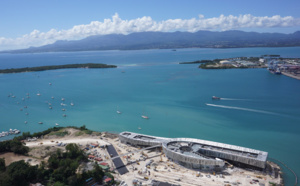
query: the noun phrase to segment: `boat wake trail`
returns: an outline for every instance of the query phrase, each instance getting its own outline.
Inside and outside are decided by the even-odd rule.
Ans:
[[[267,114],[278,115],[275,113],[266,111],[253,109],[238,107],[234,107],[230,106],[220,105],[210,104],[206,103],[207,106],[217,107],[221,108],[230,109],[240,110],[254,112]]]
[[[238,100],[245,101],[249,101],[251,100],[245,99],[241,99],[227,98],[219,98],[222,100]]]

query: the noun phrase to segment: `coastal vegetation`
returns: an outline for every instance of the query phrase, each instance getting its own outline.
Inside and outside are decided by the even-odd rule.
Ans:
[[[206,63],[213,62],[213,60],[195,60],[197,61],[187,62],[179,62],[179,64],[193,64]]]
[[[53,135],[60,136],[64,136],[68,134],[68,132],[63,129],[67,128],[71,128],[79,130],[77,133],[80,132],[82,134],[92,134],[94,131],[87,129],[85,125],[84,125],[80,127],[71,126],[65,127],[53,127],[43,131],[30,134],[30,132],[23,132],[22,135],[15,137],[14,140],[21,141],[19,140],[24,140],[28,138],[40,138],[46,135]],[[99,134],[101,134],[100,132]]]
[[[69,132],[63,129],[60,130],[56,132],[52,132],[48,135],[53,135],[62,137],[69,134]]]
[[[94,169],[90,171],[79,173],[77,171],[79,167],[82,162],[87,162],[87,158],[84,152],[75,144],[70,143],[66,147],[66,152],[62,152],[59,148],[55,153],[50,156],[47,163],[43,162],[38,166],[31,166],[23,160],[11,163],[10,165],[6,167],[4,159],[0,159],[0,185],[6,186],[15,185],[25,186],[31,183],[35,183],[39,182],[45,185],[69,185],[73,186],[78,185],[84,185],[86,180],[87,179],[92,178],[95,182],[102,183],[103,178],[105,174],[101,168],[97,165],[94,165]]]
[[[29,152],[29,148],[25,146],[24,145],[21,141],[15,138],[16,139],[5,141],[0,142],[0,153],[9,152],[13,152],[17,154],[20,154],[25,155]]]
[[[91,134],[94,132],[91,130],[87,129],[85,125],[82,126],[78,128],[76,127],[73,128],[77,129],[81,130],[78,132],[81,132],[83,134]],[[101,134],[101,133],[100,132],[100,134]]]
[[[114,184],[114,177],[108,172],[104,172],[101,167],[96,164],[92,165],[92,169],[85,170],[85,166],[87,165],[88,161],[87,155],[83,149],[74,143],[70,143],[62,148],[54,148],[50,146],[45,147],[49,150],[53,148],[52,152],[48,156],[48,161],[41,161],[40,165],[31,166],[28,162],[23,160],[14,162],[6,166],[4,158],[0,158],[0,186],[20,185],[25,186],[31,183],[40,183],[44,185],[54,185],[58,186],[71,185],[69,186],[85,185],[87,180],[92,180],[93,183],[97,183],[101,185],[105,177],[109,177],[113,180],[108,184]],[[84,134],[91,134],[95,131],[88,130],[85,125],[78,127],[53,127],[41,132],[30,134],[30,132],[25,132],[21,135],[11,140],[0,142],[0,153],[10,152],[14,152],[18,154],[23,154],[28,156],[30,149],[24,145],[24,140],[31,138],[41,138],[54,135],[60,137],[70,135],[69,131],[70,129],[81,132]]]
[[[14,73],[29,72],[33,72],[51,70],[63,69],[76,68],[115,68],[118,66],[112,65],[103,64],[93,63],[88,63],[84,64],[74,64],[58,65],[48,66],[32,67],[18,68],[4,69],[0,70],[0,73]]]
[[[46,130],[39,132],[35,132],[37,133],[30,134],[30,132],[23,132],[22,135],[15,137],[14,140],[18,140],[18,141],[27,139],[28,138],[39,138],[43,136],[51,133],[52,132],[57,132],[65,127],[53,127],[51,128],[50,128]]]

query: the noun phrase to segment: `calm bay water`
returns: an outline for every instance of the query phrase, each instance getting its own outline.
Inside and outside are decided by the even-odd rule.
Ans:
[[[85,124],[88,128],[99,131],[109,131],[114,132],[129,131],[153,135],[169,137],[190,137],[232,144],[252,148],[269,152],[269,156],[283,161],[300,176],[300,148],[297,144],[300,140],[300,81],[281,75],[274,75],[263,69],[202,70],[195,65],[179,65],[178,62],[206,59],[246,56],[259,56],[265,54],[279,54],[285,57],[300,57],[300,46],[289,48],[254,48],[232,49],[182,49],[175,51],[168,50],[110,51],[56,53],[24,54],[0,54],[0,69],[10,68],[79,63],[98,63],[115,64],[119,68],[111,69],[74,69],[15,74],[0,74],[0,131],[6,131],[12,128],[34,132],[43,130],[54,126],[56,122],[63,126],[73,125],[78,126]],[[287,185],[291,185],[295,182],[293,176],[288,170],[283,169]],[[213,95],[228,99],[218,100],[211,100]],[[142,114],[149,116],[149,121],[141,118]],[[16,98],[7,97],[11,92]],[[48,103],[52,104],[53,110],[49,109]],[[118,107],[122,114],[115,113]],[[30,93],[30,98],[26,98],[26,93]],[[63,107],[61,98],[65,98]],[[69,106],[72,101],[75,106]],[[41,121],[42,125],[37,123]]]

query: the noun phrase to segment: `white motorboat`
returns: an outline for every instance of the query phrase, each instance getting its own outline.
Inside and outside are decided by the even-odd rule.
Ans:
[[[145,119],[149,119],[149,117],[144,115],[140,116]]]

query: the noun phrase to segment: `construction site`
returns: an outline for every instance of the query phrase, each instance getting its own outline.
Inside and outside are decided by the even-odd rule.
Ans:
[[[282,185],[282,180],[280,167],[274,163],[267,161],[267,152],[215,142],[197,139],[183,138],[165,138],[140,134],[129,132],[124,132],[117,134],[107,133],[77,136],[77,130],[67,127],[68,135],[63,137],[51,136],[47,136],[42,139],[27,140],[25,145],[31,148],[29,162],[28,157],[13,157],[18,160],[22,158],[34,165],[39,164],[40,159],[47,159],[48,155],[54,152],[58,149],[65,150],[65,144],[74,143],[84,150],[90,161],[81,165],[79,171],[88,171],[93,169],[95,164],[98,164],[102,170],[113,175],[115,182],[122,186],[140,185],[157,186],[162,186],[180,185],[184,186],[197,185],[261,185]],[[103,183],[109,185],[113,180],[109,177],[104,177]],[[93,179],[88,179],[86,185],[97,185]],[[5,154],[7,160],[9,160],[8,156],[13,156],[10,154]]]
[[[115,177],[121,181],[121,185],[229,185],[247,185],[252,184],[261,185],[278,185],[282,184],[282,179],[280,173],[280,166],[266,160],[269,153],[252,149],[225,144],[202,140],[185,138],[164,138],[128,132],[123,132],[119,134],[119,139],[107,139],[117,151],[117,156],[111,155],[115,170],[119,173]],[[113,161],[120,159],[117,163]]]

